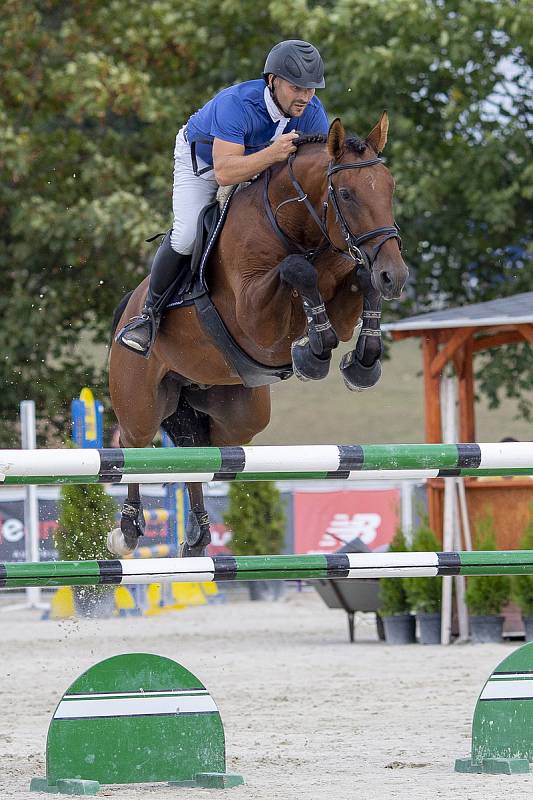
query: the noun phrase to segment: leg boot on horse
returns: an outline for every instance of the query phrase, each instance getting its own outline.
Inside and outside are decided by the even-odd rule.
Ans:
[[[292,362],[295,375],[302,381],[323,379],[328,374],[332,348],[336,348],[339,341],[327,314],[324,302],[318,288],[318,273],[313,264],[300,255],[292,255],[285,258],[279,266],[280,278],[301,297],[307,324],[306,334],[293,342],[291,349]]]

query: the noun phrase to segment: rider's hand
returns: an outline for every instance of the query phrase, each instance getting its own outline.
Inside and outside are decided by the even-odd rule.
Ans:
[[[268,148],[275,162],[286,160],[290,154],[296,152],[296,147],[293,142],[293,140],[298,139],[299,135],[297,131],[290,131],[290,132],[283,134],[271,144]]]

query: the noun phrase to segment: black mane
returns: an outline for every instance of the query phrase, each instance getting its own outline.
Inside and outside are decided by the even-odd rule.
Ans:
[[[303,135],[299,135],[298,139],[294,142],[298,148],[303,145],[317,143],[327,143],[327,135],[321,134],[305,134]],[[357,154],[363,154],[368,145],[365,141],[356,136],[348,138],[344,142],[346,149]]]
[[[327,143],[327,135],[321,134],[300,134],[298,138],[294,142],[295,146],[299,147],[303,145],[314,143]]]

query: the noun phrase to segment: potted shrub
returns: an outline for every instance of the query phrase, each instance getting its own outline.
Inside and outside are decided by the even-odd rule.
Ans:
[[[230,546],[233,553],[238,556],[276,554],[280,553],[284,545],[286,528],[286,520],[284,506],[279,492],[274,482],[270,481],[234,482],[230,484],[228,496],[228,509],[224,516],[224,522],[233,534]],[[278,582],[260,581],[249,581],[248,586],[251,600],[262,600],[268,592],[271,582],[275,597],[281,587]]]
[[[481,643],[486,642],[496,642],[501,640],[503,624],[503,618],[500,614],[501,608],[509,601],[511,590],[510,577],[502,575],[487,575],[485,576],[472,576],[468,578],[465,598],[470,613],[470,635],[473,642]],[[476,524],[476,549],[480,551],[489,551],[496,550],[496,541],[493,516],[489,513],[479,518]]]
[[[413,577],[405,579],[407,596],[411,609],[415,611],[420,643],[426,645],[441,644],[441,613],[442,579],[433,577]],[[422,552],[436,552],[440,550],[440,546],[435,534],[429,526],[427,518],[425,518],[413,536],[411,551]]]
[[[54,541],[60,560],[82,560],[105,559],[110,557],[106,544],[108,531],[114,526],[117,509],[115,501],[106,493],[103,484],[75,484],[63,485],[61,489],[59,509],[59,524],[54,537]],[[74,599],[77,612],[83,616],[110,616],[114,609],[114,586],[99,585],[95,586],[73,586]]]
[[[528,642],[533,641],[533,575],[524,574],[511,577],[511,588],[512,598],[520,608],[522,613],[525,630],[525,637]],[[519,543],[519,549],[524,550],[533,551],[533,503],[529,505],[530,519],[524,531]]]
[[[379,613],[383,621],[386,642],[390,644],[406,644],[415,642],[415,618],[410,612],[410,607],[405,588],[405,578],[381,578],[380,583],[380,606]],[[398,529],[389,546],[389,552],[404,552],[408,549],[402,529]]]

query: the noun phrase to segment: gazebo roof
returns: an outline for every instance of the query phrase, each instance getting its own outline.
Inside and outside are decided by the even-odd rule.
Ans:
[[[477,327],[482,326],[515,325],[533,323],[533,291],[490,301],[436,311],[409,317],[397,322],[382,324],[381,328],[385,331],[408,331],[430,329]]]

